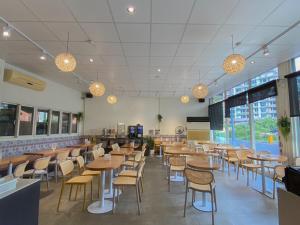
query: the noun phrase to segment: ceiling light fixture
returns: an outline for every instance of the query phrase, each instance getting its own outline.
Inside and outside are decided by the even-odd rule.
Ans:
[[[187,95],[183,95],[183,97],[182,95],[180,99],[183,104],[187,104],[189,101],[189,96]]]
[[[69,33],[68,31],[67,46],[67,51],[63,53],[61,53],[55,57],[55,63],[58,68],[59,69],[64,72],[71,72],[75,70],[76,66],[76,61],[75,57],[71,54],[69,52]]]
[[[117,102],[117,97],[114,95],[109,95],[107,98],[107,102],[110,104],[116,104]]]
[[[135,8],[134,6],[128,6],[127,9],[128,14],[133,15],[134,14],[136,9]]]
[[[7,25],[8,26],[4,26],[3,29],[2,35],[4,39],[8,39],[11,35],[11,30],[9,26]]]
[[[46,54],[45,56],[44,54],[40,56],[40,60],[45,61],[47,60]]]
[[[205,98],[208,94],[208,89],[207,85],[204,84],[200,82],[200,70],[199,72],[199,83],[194,86],[192,90],[192,93],[195,98],[200,99]]]
[[[94,61],[93,57],[92,59],[91,57],[89,60],[90,63],[93,63]]]
[[[249,62],[252,64],[255,64],[255,61],[253,60]]]
[[[225,58],[223,65],[223,67],[224,71],[228,74],[235,74],[240,72],[244,69],[246,62],[245,58],[241,55],[240,54],[236,54],[234,53],[233,38],[233,34],[232,37],[232,51],[233,53]]]
[[[266,45],[263,49],[263,55],[265,56],[269,56],[270,54],[269,50],[267,46]]]
[[[157,72],[161,72],[161,69],[159,68],[158,67]]]
[[[97,74],[97,81],[92,82],[89,87],[90,93],[94,96],[100,97],[100,96],[104,95],[105,91],[105,87],[104,84],[99,81],[98,72]]]

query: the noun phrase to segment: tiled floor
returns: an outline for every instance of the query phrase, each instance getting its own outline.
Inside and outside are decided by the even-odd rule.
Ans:
[[[60,186],[59,184],[51,183],[52,193],[41,199],[40,204],[40,225],[90,225],[94,224],[131,225],[165,225],[169,224],[176,225],[199,225],[211,224],[211,218],[210,213],[200,212],[191,207],[191,203],[188,204],[187,216],[183,218],[184,190],[185,186],[181,183],[172,183],[171,192],[167,192],[167,181],[165,178],[165,170],[161,164],[160,159],[156,158],[148,158],[145,171],[145,190],[142,196],[142,212],[141,216],[137,216],[137,208],[134,189],[125,189],[121,196],[114,215],[110,213],[100,215],[96,215],[81,211],[82,201],[68,201],[68,190],[66,189],[60,213],[56,213],[56,208]],[[238,182],[233,172],[229,178],[227,174],[216,170],[215,175],[217,187],[217,194],[218,212],[215,213],[215,225],[278,225],[277,205],[277,201],[264,196],[249,187],[246,187],[246,181],[243,175]],[[191,200],[191,195],[188,199]]]

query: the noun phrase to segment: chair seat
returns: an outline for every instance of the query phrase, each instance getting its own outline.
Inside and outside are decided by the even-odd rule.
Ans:
[[[31,169],[24,172],[25,177],[26,175],[30,175],[37,174],[38,175],[47,174],[47,171],[45,170],[37,170]]]
[[[135,177],[137,177],[137,171],[133,170],[124,170],[120,172],[119,175],[120,176]]]
[[[117,177],[113,182],[114,185],[121,185],[119,186],[126,185],[136,185],[136,178],[132,177],[119,176],[121,177]]]
[[[134,168],[138,166],[138,163],[137,163],[133,161],[126,161],[122,163],[122,166],[127,166],[134,167]]]
[[[91,182],[93,178],[92,176],[77,176],[75,177],[74,177],[70,179],[65,183],[67,184],[86,184]]]
[[[248,164],[247,162],[246,164],[242,164],[243,167],[250,168],[261,168],[261,166],[256,164],[252,164],[250,163]]]
[[[84,176],[96,176],[100,175],[100,172],[98,171],[87,170],[83,171],[81,175]]]
[[[209,191],[207,192],[211,191],[210,186],[211,185],[206,184],[208,185],[202,185],[191,182],[189,182],[189,188],[191,188],[198,191]],[[215,185],[213,182],[212,187],[213,190],[215,186]]]
[[[184,171],[185,167],[186,166],[175,166],[171,165],[170,168],[171,171]]]

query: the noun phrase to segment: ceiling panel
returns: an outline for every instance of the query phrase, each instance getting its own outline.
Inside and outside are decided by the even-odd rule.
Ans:
[[[149,56],[149,44],[142,44],[136,43],[132,44],[126,43],[127,44],[123,44],[123,46],[125,53],[126,56]]]
[[[219,26],[217,25],[188,25],[183,38],[183,43],[209,43],[213,38],[217,32],[219,28]]]
[[[149,65],[149,57],[127,57],[127,61],[129,66],[145,66]]]
[[[152,22],[155,23],[186,23],[192,9],[194,0],[183,0],[185,1],[179,0],[152,0]]]
[[[101,56],[101,58],[102,58],[105,65],[110,65],[121,66],[126,65],[126,61],[124,57],[122,56]]]
[[[123,52],[121,44],[117,43],[107,43],[95,42],[94,45],[96,47],[98,54],[103,55],[113,56],[114,55],[122,56],[123,54]]]
[[[151,56],[163,56],[167,57],[174,56],[176,52],[178,44],[151,44]]]
[[[81,23],[81,25],[92,41],[107,42],[119,42],[119,39],[113,23]]]
[[[176,56],[185,57],[195,57],[200,56],[203,51],[206,47],[208,45],[202,44],[180,44],[177,52]]]
[[[112,22],[112,17],[109,11],[109,9],[106,1],[104,0],[83,0],[85,1],[79,0],[65,0],[66,3],[75,17],[77,21],[82,22]]]
[[[145,43],[150,42],[150,25],[148,24],[117,24],[117,29],[118,29],[121,41],[122,42],[141,42]]]
[[[4,0],[0,0],[0,6],[1,4],[0,11],[0,15],[10,21],[36,21],[37,19],[24,5],[21,1],[17,0],[8,0],[10,1]]]
[[[184,25],[176,24],[153,24],[152,26],[151,41],[155,43],[178,43],[181,39],[182,35],[184,31]]]
[[[109,0],[111,7],[114,19],[117,22],[123,22],[142,23],[149,23],[150,21],[150,5],[151,1],[147,0]],[[127,11],[128,6],[134,6],[136,9],[134,15],[130,15]]]
[[[151,66],[155,66],[159,67],[162,66],[170,66],[173,58],[171,57],[151,57]]]
[[[71,13],[68,8],[63,1],[64,0],[50,0],[52,1],[46,0],[23,0],[24,3],[40,20],[45,21],[55,21],[74,22],[74,19]]]
[[[55,23],[51,22],[53,23],[45,23],[46,27],[59,38],[59,40],[63,41],[67,41],[68,33],[69,31],[69,40],[72,41],[86,41],[89,39],[88,37],[78,23]]]

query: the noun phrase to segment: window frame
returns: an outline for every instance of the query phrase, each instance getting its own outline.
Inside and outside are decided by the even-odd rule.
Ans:
[[[35,134],[35,124],[36,114],[37,110],[36,112],[36,107],[29,105],[21,105],[20,103],[19,107],[20,106],[19,112],[18,125],[17,137],[25,137],[34,136]],[[20,118],[21,108],[23,107],[28,107],[33,109],[32,124],[31,134],[25,135],[20,135],[21,122]]]

